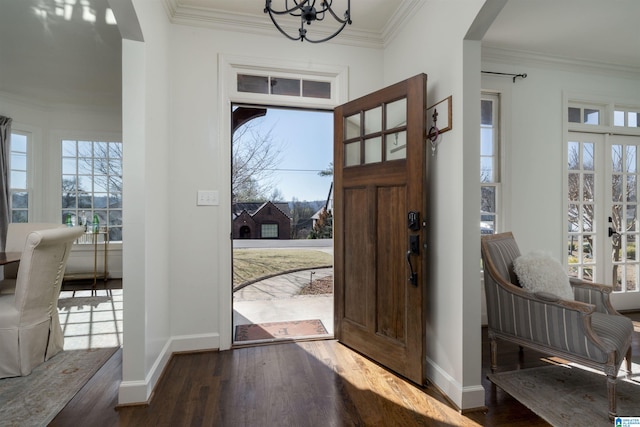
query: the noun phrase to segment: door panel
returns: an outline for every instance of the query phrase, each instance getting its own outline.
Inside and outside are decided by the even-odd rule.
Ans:
[[[425,230],[422,222],[427,208],[425,135],[426,75],[420,75],[335,108],[334,164],[335,198],[334,202],[335,290],[335,334],[340,341],[417,383],[423,384],[425,359],[426,253],[421,243],[425,241]],[[408,211],[418,212],[422,216],[415,229],[408,229]],[[412,271],[418,277],[414,285],[410,280]],[[410,238],[414,252],[408,254]]]
[[[570,132],[568,146],[568,257],[569,275],[613,286],[612,301],[615,307],[620,310],[637,309],[640,305],[640,256],[636,249],[640,233],[638,225],[638,201],[640,160],[637,154],[640,148],[640,137]]]

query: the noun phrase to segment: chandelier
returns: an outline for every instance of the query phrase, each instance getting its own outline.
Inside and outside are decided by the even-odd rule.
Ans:
[[[273,10],[271,5],[273,0],[266,0],[265,5],[264,13],[268,13],[274,25],[283,35],[292,40],[297,40],[306,41],[313,43],[319,43],[327,41],[335,37],[344,29],[347,24],[351,25],[350,12],[350,0],[347,0],[347,9],[344,13],[344,20],[338,17],[332,8],[333,0],[327,0],[319,1],[319,9],[316,9],[316,0],[291,0],[291,8],[289,0],[284,0],[284,10]],[[316,21],[323,21],[327,13],[333,17],[338,22],[339,28],[332,34],[327,37],[315,40],[307,37],[307,26]],[[288,15],[296,17],[300,17],[300,26],[297,37],[290,35],[277,23],[274,15]]]

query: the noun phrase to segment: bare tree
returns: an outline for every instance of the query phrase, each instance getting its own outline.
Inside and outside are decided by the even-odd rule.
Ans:
[[[281,160],[281,154],[284,148],[282,143],[274,140],[270,130],[266,133],[261,131],[255,119],[238,128],[233,135],[232,158],[232,194],[233,202],[250,201],[264,199],[274,190],[273,173]]]

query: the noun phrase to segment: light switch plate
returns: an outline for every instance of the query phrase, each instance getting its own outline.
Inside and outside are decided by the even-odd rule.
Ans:
[[[198,190],[197,195],[197,206],[215,206],[219,205],[219,192],[215,190]]]

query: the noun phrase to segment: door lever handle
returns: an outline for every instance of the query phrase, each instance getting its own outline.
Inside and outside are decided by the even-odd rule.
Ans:
[[[417,277],[417,273],[415,272],[414,271],[411,260],[412,251],[410,249],[407,253],[406,257],[408,265],[410,270],[409,281],[413,286],[417,286],[418,284]]]
[[[615,236],[619,236],[621,235],[617,232],[611,227],[609,227],[608,230],[608,236],[611,237],[615,235]]]

